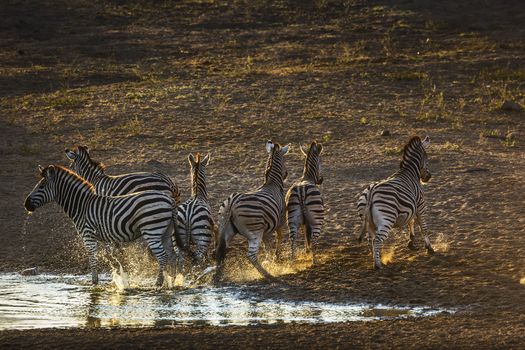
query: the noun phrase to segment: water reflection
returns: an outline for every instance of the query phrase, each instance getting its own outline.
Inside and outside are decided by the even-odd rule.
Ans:
[[[178,290],[158,290],[153,288],[141,287],[118,291],[112,285],[108,276],[102,276],[102,286],[91,287],[88,276],[55,276],[51,275],[23,276],[16,274],[0,274],[0,325],[0,329],[16,329],[62,327],[164,327],[177,324],[238,325],[298,322],[321,323],[389,319],[404,317],[430,316],[445,310],[417,308],[389,307],[361,304],[337,304],[306,302],[301,303],[255,298],[238,288],[231,287],[225,288],[202,287]],[[145,285],[151,285],[149,281],[144,281]]]

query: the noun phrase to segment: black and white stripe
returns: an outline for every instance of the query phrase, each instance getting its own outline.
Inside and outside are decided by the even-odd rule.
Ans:
[[[105,168],[102,163],[96,162],[91,159],[88,148],[84,146],[77,146],[76,151],[65,149],[66,156],[72,161],[69,168],[94,185],[96,192],[101,195],[110,196],[124,195],[137,192],[150,190],[164,192],[171,196],[176,200],[177,204],[180,204],[180,194],[178,186],[167,176],[161,173],[137,172],[113,176],[105,174]]]
[[[175,239],[179,248],[184,252],[188,252],[192,254],[196,263],[202,262],[212,240],[212,235],[214,224],[208,199],[208,195],[206,185],[206,170],[209,160],[209,154],[202,158],[199,153],[194,157],[191,153],[188,157],[190,167],[190,171],[192,190],[192,197],[182,204],[177,209],[177,222],[175,234]],[[190,248],[191,244],[195,246],[195,251],[191,253]]]
[[[321,192],[319,186],[323,182],[323,178],[320,174],[321,165],[320,156],[322,149],[322,144],[313,141],[310,146],[307,153],[300,147],[301,151],[306,158],[304,166],[303,175],[299,181],[293,184],[287,193],[286,197],[287,219],[290,235],[292,254],[292,260],[296,255],[296,240],[298,230],[303,226],[305,230],[306,242],[307,250],[312,252],[312,259],[314,263],[316,262],[315,251],[315,247],[319,238],[324,220],[324,207]]]
[[[273,232],[277,230],[277,249],[279,249],[282,238],[282,227],[284,223],[284,180],[287,176],[287,171],[285,165],[284,155],[289,151],[289,145],[283,147],[268,140],[266,148],[269,154],[265,172],[265,182],[260,188],[254,191],[242,194],[232,194],[222,205],[220,211],[218,245],[216,253],[218,268],[214,280],[219,281],[222,274],[227,247],[234,236],[237,232],[248,239],[248,258],[257,270],[266,278],[273,278],[258,262],[257,255],[262,240],[268,240]]]
[[[428,135],[423,141],[415,135],[405,146],[403,152],[403,158],[400,164],[400,170],[385,180],[368,186],[361,194],[358,200],[358,212],[362,220],[361,232],[359,238],[360,242],[368,234],[369,244],[373,253],[375,268],[381,268],[381,246],[392,228],[408,225],[410,236],[409,248],[415,249],[414,223],[418,224],[423,235],[426,249],[430,255],[434,252],[428,237],[427,225],[424,217],[426,209],[423,190],[421,184],[430,180],[431,175],[428,169],[428,163],[426,149],[430,142]]]
[[[161,285],[163,281],[163,271],[167,263],[168,255],[165,248],[171,241],[171,234],[174,224],[176,203],[172,197],[159,191],[144,191],[121,196],[109,197],[98,195],[92,184],[68,169],[57,165],[51,165],[44,169],[40,168],[41,179],[26,199],[25,208],[31,212],[47,203],[54,201],[58,203],[73,221],[89,254],[89,261],[92,274],[92,280],[94,284],[98,283],[98,279],[96,255],[97,241],[112,242],[128,242],[143,236],[152,252],[156,257],[160,267],[156,284]]]

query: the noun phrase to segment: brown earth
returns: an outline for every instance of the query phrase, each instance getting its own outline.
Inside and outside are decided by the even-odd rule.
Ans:
[[[0,45],[0,217],[1,221],[0,270],[6,272],[38,265],[41,271],[86,273],[86,258],[71,223],[55,204],[44,207],[28,218],[21,204],[37,180],[36,164],[67,164],[63,149],[79,143],[89,145],[95,159],[107,162],[109,173],[160,169],[181,183],[184,197],[189,194],[186,157],[189,152],[212,152],[208,183],[214,209],[230,192],[250,189],[260,184],[265,161],[264,142],[269,138],[295,146],[288,160],[290,181],[299,177],[302,167],[297,145],[315,138],[323,143],[323,192],[328,211],[321,246],[321,265],[280,277],[281,283],[242,282],[264,297],[327,301],[365,300],[378,302],[451,307],[458,313],[422,319],[322,325],[275,325],[244,327],[177,327],[168,329],[0,331],[1,348],[45,347],[95,348],[160,347],[203,348],[229,347],[390,348],[522,348],[525,343],[525,195],[525,112],[500,109],[506,99],[525,106],[525,6],[519,1],[203,1],[15,1],[1,2]],[[354,241],[359,224],[354,208],[356,196],[367,183],[386,177],[398,167],[400,148],[412,134],[431,135],[432,147],[428,150],[433,180],[425,187],[428,204],[428,221],[437,250],[435,257],[407,250],[405,233],[392,232],[384,252],[391,260],[382,272],[373,271],[371,255]],[[231,255],[244,255],[244,243],[240,237]],[[242,259],[230,259],[231,264],[246,264]],[[378,136],[386,128],[392,136]]]

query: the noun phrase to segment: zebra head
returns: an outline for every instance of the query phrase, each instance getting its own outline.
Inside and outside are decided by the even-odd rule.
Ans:
[[[38,208],[54,200],[55,196],[55,189],[54,182],[56,174],[55,167],[51,165],[45,168],[38,166],[41,178],[29,195],[27,197],[24,204],[25,208],[28,212],[33,212]]]
[[[94,177],[103,173],[104,171],[104,165],[101,163],[93,161],[90,156],[89,152],[88,147],[84,146],[77,146],[76,151],[65,149],[66,156],[71,160],[70,169],[88,180],[92,181]]]
[[[428,135],[422,140],[417,136],[413,136],[410,140],[404,147],[403,156],[400,166],[401,169],[408,169],[416,173],[423,184],[429,181],[431,177],[431,174],[428,168],[428,159],[426,151],[426,148],[428,148],[430,143],[430,139]]]
[[[206,171],[205,171],[210,159],[210,154],[205,155],[207,156],[202,157],[200,153],[197,153],[195,157],[192,153],[188,156],[188,160],[190,165],[190,171],[192,187],[192,194],[195,196],[200,191],[204,193],[206,192]]]
[[[313,180],[317,185],[321,185],[323,181],[323,177],[320,175],[321,171],[321,162],[320,155],[323,149],[322,144],[318,143],[314,140],[310,145],[308,152],[305,152],[300,144],[300,149],[305,158],[304,172],[303,177],[307,177]]]
[[[269,140],[266,144],[266,149],[269,154],[266,166],[265,175],[265,182],[267,182],[271,179],[275,179],[276,176],[280,176],[281,182],[284,182],[288,175],[284,160],[284,156],[288,153],[290,145],[282,146]]]

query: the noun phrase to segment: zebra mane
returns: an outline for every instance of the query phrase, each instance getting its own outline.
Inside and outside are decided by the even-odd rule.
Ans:
[[[416,149],[418,145],[424,150],[422,146],[422,141],[420,137],[418,136],[412,136],[410,140],[405,145],[403,149],[403,157],[400,163],[400,168],[403,168],[404,165],[406,160],[406,157],[410,151]]]
[[[41,173],[41,177],[44,177],[44,175],[51,166],[59,172],[65,173],[67,177],[71,177],[75,179],[75,181],[80,182],[85,185],[93,192],[95,192],[95,188],[94,188],[93,184],[92,184],[77,174],[69,169],[63,166],[59,165],[50,165],[42,169]]]
[[[273,166],[273,162],[272,162],[274,154],[279,151],[280,151],[281,145],[277,143],[275,143],[273,148],[269,154],[267,161],[266,167],[264,175],[265,179],[265,183],[266,183],[269,172],[270,173]]]
[[[94,161],[89,154],[88,149],[86,146],[77,145],[78,152],[84,155],[86,160],[88,161],[90,165],[99,170],[103,173],[106,169],[105,165],[101,162]]]

